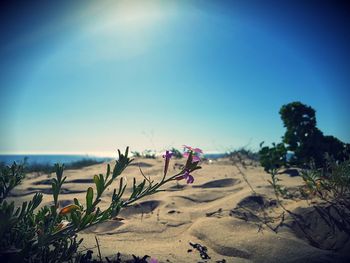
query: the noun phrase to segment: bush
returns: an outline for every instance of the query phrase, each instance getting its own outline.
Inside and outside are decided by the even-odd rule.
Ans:
[[[133,157],[140,158],[138,157],[142,157],[141,156],[140,152],[136,151],[132,151],[131,154],[132,152]]]
[[[173,147],[174,148],[170,148],[172,149],[170,150],[175,158],[179,159],[183,158],[183,154],[177,149]]]
[[[238,149],[233,151],[232,151],[229,152],[225,155],[231,159],[236,159],[239,161],[246,160],[255,161],[259,161],[259,153],[254,152],[251,150],[244,147],[242,147]]]
[[[150,150],[144,150],[141,155],[143,158],[150,159],[155,159],[156,157],[156,155],[154,151]]]
[[[133,156],[134,157],[138,158],[155,159],[156,157],[156,155],[154,151],[147,149],[149,150],[145,150],[141,153],[137,151],[135,151],[131,152]]]
[[[350,196],[350,160],[345,161],[340,163],[331,158],[332,157],[327,156],[326,161],[327,165],[323,168],[316,168],[306,169],[302,170],[301,175],[305,183],[305,187],[303,190],[303,194],[310,196],[316,196],[324,200],[339,204],[342,204],[349,208],[350,208],[350,204],[349,200]]]
[[[322,132],[316,127],[317,124],[316,119],[315,110],[309,106],[303,104],[299,102],[293,102],[282,106],[279,112],[282,120],[286,129],[282,143],[274,144],[272,148],[266,147],[261,148],[259,152],[261,164],[268,173],[272,169],[279,168],[286,165],[292,165],[304,168],[310,167],[310,162],[317,168],[325,167],[326,163],[325,156],[327,155],[338,162],[342,162],[350,158],[350,145],[342,142],[333,136],[324,136]],[[287,160],[286,157],[287,152],[292,152],[291,158]]]
[[[314,109],[300,102],[293,102],[282,106],[279,112],[284,125],[287,129],[283,137],[283,143],[287,145],[287,150],[294,153],[293,157],[290,163],[300,166],[308,165],[312,161],[318,167],[324,166],[325,162],[325,154],[327,154],[337,161],[344,161],[350,157],[350,144],[346,144],[332,136],[324,136],[322,132],[316,127],[317,123]]]
[[[265,171],[269,173],[277,173],[278,170],[287,164],[286,155],[287,157],[287,150],[283,143],[276,144],[274,142],[271,147],[266,146],[261,148],[259,152],[259,153],[260,158],[259,159],[261,164],[264,168]],[[259,145],[262,146],[263,144]]]

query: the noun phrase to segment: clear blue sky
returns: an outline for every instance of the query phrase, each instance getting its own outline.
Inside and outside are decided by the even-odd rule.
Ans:
[[[207,151],[223,151],[248,144],[255,150],[261,141],[279,141],[285,130],[277,112],[282,104],[298,100],[315,108],[317,112],[318,127],[326,134],[333,135],[346,142],[350,142],[350,73],[349,45],[350,39],[349,9],[339,1],[127,1],[52,1],[29,3],[1,4],[0,27],[1,32],[0,45],[0,152],[79,152],[83,153],[108,152],[130,145],[133,150],[154,149],[160,150],[171,146],[180,147],[183,143],[199,147]]]

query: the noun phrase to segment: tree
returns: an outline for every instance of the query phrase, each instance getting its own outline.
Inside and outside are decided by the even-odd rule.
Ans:
[[[282,120],[287,130],[282,138],[283,139],[283,143],[287,145],[287,150],[294,153],[293,158],[289,161],[293,164],[300,165],[308,165],[312,160],[318,168],[324,165],[325,153],[337,161],[343,161],[349,157],[350,151],[349,152],[350,146],[342,142],[333,136],[324,136],[322,132],[316,126],[317,124],[315,110],[311,107],[301,103],[302,102],[293,102],[282,106],[279,112]]]

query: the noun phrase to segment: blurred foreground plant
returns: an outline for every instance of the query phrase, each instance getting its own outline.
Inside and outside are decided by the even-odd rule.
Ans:
[[[301,171],[301,176],[305,184],[305,185],[301,190],[303,195],[309,197],[317,197],[329,203],[346,206],[345,207],[350,210],[350,159],[346,161],[342,162],[337,162],[329,156],[326,156],[326,165],[323,169],[314,167],[311,169],[305,169]]]
[[[109,207],[102,211],[98,205],[104,192],[122,173],[132,161],[128,156],[128,147],[123,155],[118,149],[119,156],[113,170],[108,163],[106,174],[94,175],[95,190],[91,187],[87,188],[85,206],[74,197],[74,203],[59,209],[59,194],[66,179],[63,175],[64,166],[55,164],[56,176],[52,181],[53,206],[44,206],[37,210],[42,200],[42,193],[36,193],[30,202],[24,202],[21,207],[15,208],[14,202],[9,202],[5,200],[12,189],[24,178],[22,166],[15,163],[10,167],[2,166],[0,172],[0,256],[1,262],[7,260],[11,262],[79,262],[77,251],[82,239],[77,240],[77,232],[117,216],[121,209],[125,208],[143,197],[162,191],[161,186],[173,180],[187,179],[187,183],[192,183],[194,179],[190,173],[201,168],[198,164],[197,153],[199,149],[195,148],[196,152],[189,149],[187,161],[183,169],[176,174],[167,177],[167,172],[172,155],[169,151],[164,155],[165,161],[165,167],[162,179],[156,182],[145,176],[143,182],[137,183],[134,177],[131,196],[124,198],[126,185],[121,177],[118,189],[114,189]]]
[[[283,143],[275,144],[274,142],[271,147],[266,146],[262,147],[263,143],[261,143],[260,146],[261,148],[259,152],[261,165],[263,166],[265,171],[271,175],[271,180],[268,180],[274,190],[274,191],[278,201],[280,196],[287,196],[288,192],[285,187],[281,186],[279,183],[280,179],[277,177],[279,171],[282,167],[286,166],[287,162],[286,159],[287,151]]]

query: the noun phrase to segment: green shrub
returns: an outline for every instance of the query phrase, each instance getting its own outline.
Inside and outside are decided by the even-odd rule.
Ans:
[[[147,149],[149,150],[144,150],[141,155],[143,158],[150,159],[155,159],[156,157],[156,155],[154,151]]]
[[[325,154],[327,154],[337,161],[344,161],[350,157],[350,144],[346,144],[332,136],[324,136],[322,132],[316,126],[317,124],[315,110],[311,107],[301,103],[302,102],[293,102],[282,106],[279,112],[286,131],[283,137],[283,143],[287,145],[287,150],[294,153],[292,158],[289,162],[296,165],[301,166],[309,165],[312,161],[318,167],[323,167],[325,163]]]
[[[282,106],[279,112],[285,128],[286,128],[282,143],[274,144],[272,148],[266,147],[261,148],[259,152],[261,165],[264,167],[265,171],[269,172],[273,169],[278,169],[283,166],[296,166],[302,168],[310,167],[311,162],[317,168],[325,167],[326,163],[325,157],[329,156],[338,162],[342,162],[350,158],[350,144],[344,143],[332,136],[324,136],[322,132],[316,127],[317,124],[315,110],[309,106],[303,104],[299,102],[293,102]],[[287,152],[291,152],[291,157],[287,161],[286,156]]]
[[[131,152],[134,158],[135,156],[136,158],[141,157],[141,156],[140,152],[136,151],[133,151]]]
[[[350,208],[350,164],[350,159],[343,162],[337,162],[329,156],[326,159],[326,166],[323,168],[318,168],[314,167],[310,169],[306,169],[302,170],[301,175],[305,183],[305,188],[303,189],[303,193],[309,196],[316,196],[324,200],[340,204],[343,204]]]
[[[179,159],[183,158],[183,154],[177,149],[173,147],[174,148],[170,148],[172,149],[170,150],[175,158]]]
[[[238,161],[243,161],[244,159],[254,161],[259,161],[259,153],[258,153],[246,148],[247,147],[241,147],[241,148],[229,152],[225,155],[231,159],[238,159]]]
[[[273,142],[272,147],[267,147],[269,146],[262,147],[263,143],[260,144],[261,148],[259,152],[259,159],[261,164],[264,168],[265,171],[269,173],[277,173],[277,171],[281,168],[286,165],[287,161],[286,158],[287,154],[287,150],[283,143],[276,144],[274,143]]]

